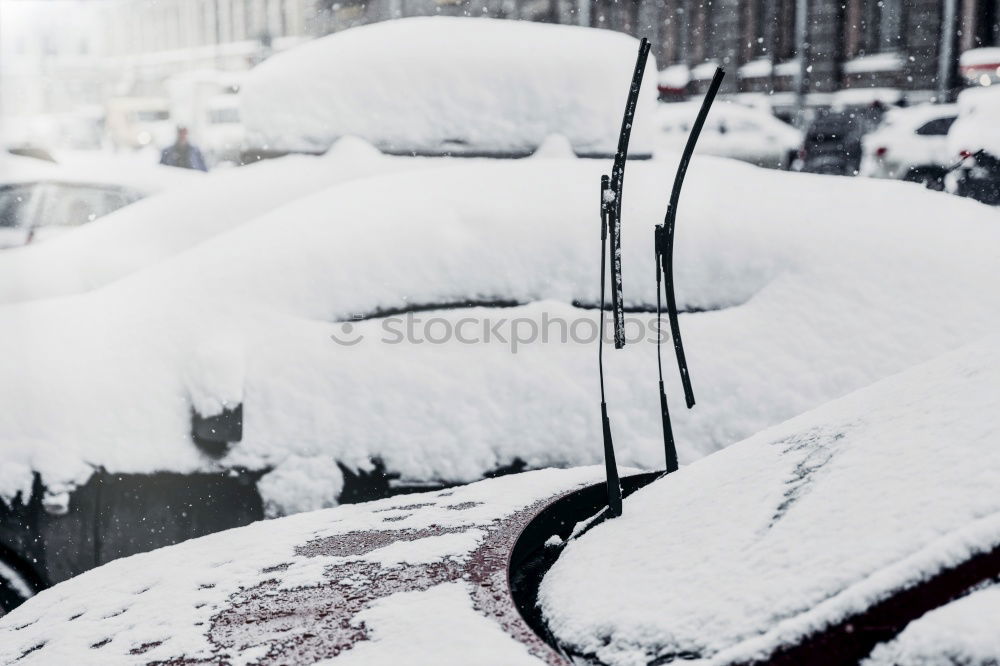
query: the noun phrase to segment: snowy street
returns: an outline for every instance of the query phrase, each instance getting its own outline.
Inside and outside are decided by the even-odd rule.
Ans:
[[[425,7],[413,0],[342,4],[319,0],[0,0],[0,386],[0,664],[457,664],[639,665],[992,666],[1000,662],[1000,455],[1000,7],[995,0],[944,0],[934,11],[917,3],[809,0],[487,2],[470,0]]]

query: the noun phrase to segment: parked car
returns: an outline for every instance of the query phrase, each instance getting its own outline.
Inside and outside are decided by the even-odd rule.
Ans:
[[[598,462],[601,449],[580,444],[601,437],[591,400],[595,351],[585,338],[560,340],[562,327],[581,337],[596,324],[595,237],[579,224],[595,214],[590,187],[608,167],[603,161],[572,158],[468,160],[371,176],[305,196],[157,260],[94,291],[0,308],[0,346],[19,352],[0,356],[0,457],[3,461],[1,522],[5,565],[48,586],[117,557],[260,519],[419,488],[442,488],[506,471]],[[1000,322],[992,301],[967,285],[991,283],[1000,226],[984,223],[993,212],[965,201],[859,179],[832,179],[760,169],[729,160],[702,157],[691,163],[679,231],[680,309],[712,312],[710,316],[681,314],[693,374],[707,392],[697,410],[688,413],[673,403],[681,460],[687,462],[927,357],[985,334]],[[664,211],[674,160],[653,160],[630,164],[622,248],[630,316],[645,329],[655,298],[650,247],[643,225]],[[607,377],[615,403],[635,406],[615,427],[628,434],[619,459],[626,465],[653,466],[661,455],[654,385],[635,380],[652,371],[651,345],[639,344],[608,361]],[[950,305],[950,317],[911,307],[913,293]],[[111,252],[78,277],[84,284],[115,261]],[[160,227],[152,225],[144,245],[156,245]],[[677,381],[669,379],[671,403],[681,394]],[[941,258],[961,256],[962,271]],[[530,337],[546,329],[549,343]]]
[[[862,155],[860,175],[870,177],[896,179],[921,183],[933,190],[942,190],[944,186],[944,177],[954,160],[947,146],[947,134],[958,113],[957,104],[925,104],[916,106],[889,110],[882,125],[862,138]]]
[[[615,155],[629,77],[634,67],[638,43],[629,35],[574,26],[487,19],[466,20],[445,16],[407,18],[356,27],[274,55],[250,71],[240,87],[241,114],[246,130],[246,161],[289,153],[322,153],[343,135],[361,138],[387,153],[401,155],[513,158],[531,155],[552,135],[563,135],[577,156],[607,157]],[[629,154],[648,157],[654,148],[652,115],[636,113]],[[640,108],[653,108],[657,95],[657,68],[651,58],[646,67],[639,100]]]
[[[1000,660],[996,632],[1000,520],[1000,450],[993,443],[1000,421],[995,405],[1000,356],[993,338],[883,380],[661,477],[657,471],[623,475],[624,513],[608,519],[601,467],[535,471],[454,488],[266,521],[107,564],[39,594],[0,620],[0,661],[29,665],[93,660],[103,663],[410,664],[507,666],[593,664],[604,666],[675,663],[906,666],[959,663],[985,666]],[[600,436],[583,442],[599,449]]]
[[[281,141],[277,149],[331,151],[283,174],[281,161],[227,171],[225,198],[192,188],[165,213],[151,197],[142,225],[98,223],[54,243],[38,274],[24,262],[2,275],[40,284],[15,307],[0,308],[0,347],[18,352],[0,355],[0,527],[5,568],[44,587],[119,557],[247,522],[411,490],[441,488],[511,471],[598,462],[601,426],[593,411],[594,352],[598,320],[596,184],[611,162],[573,157],[573,153],[612,150],[638,41],[610,31],[458,18],[426,21],[421,53],[479,38],[471,28],[489,30],[488,48],[471,58],[435,55],[435,70],[425,60],[401,58],[411,44],[392,39],[392,22],[340,32],[300,48],[369,54],[398,79],[408,63],[431,92],[433,72],[453,77],[459,65],[476,82],[487,54],[506,66],[490,76],[513,77],[498,31],[518,45],[537,39],[553,48],[587,51],[579,78],[589,90],[619,91],[615,104],[597,104],[598,119],[550,98],[521,112],[538,124],[504,124],[446,103],[451,120],[470,117],[463,159],[443,157],[442,124],[406,135],[436,157],[387,156],[338,136],[365,130],[386,151],[399,149],[395,125],[402,112],[356,115],[336,126],[321,101],[328,95],[290,50],[272,57],[246,83],[248,128]],[[992,301],[967,285],[991,283],[1000,233],[990,211],[972,203],[865,180],[831,179],[759,169],[727,159],[700,157],[691,163],[678,230],[678,293],[691,367],[707,393],[697,412],[682,412],[675,403],[680,381],[668,380],[682,462],[689,462],[764,428],[993,330],[1000,322]],[[677,156],[629,163],[622,248],[628,311],[646,331],[656,299],[648,221],[662,217]],[[638,343],[608,362],[607,379],[615,403],[634,406],[614,427],[629,442],[619,451],[621,463],[651,468],[661,456],[659,401],[641,378],[653,368],[652,345]],[[535,57],[517,61],[531,71],[525,100],[551,94],[553,71],[538,73]],[[580,125],[562,151],[540,150],[567,113]],[[288,112],[315,114],[302,132],[283,131],[280,101]],[[468,158],[490,147],[534,152],[530,159]],[[950,304],[947,320],[932,308],[912,308],[913,296]],[[653,93],[640,99],[635,122],[653,118]],[[404,95],[405,106],[437,109],[442,100]],[[355,57],[344,80],[383,80],[360,69]],[[380,92],[395,102],[401,89],[390,86]],[[557,118],[532,116],[546,109],[558,110]],[[942,257],[961,257],[961,272]]]
[[[883,105],[873,105],[866,107],[853,107],[839,110],[828,108],[819,109],[806,131],[796,167],[801,171],[831,175],[856,175],[860,171],[862,152],[862,137],[876,128],[881,121],[884,110]]]
[[[67,167],[31,157],[11,156],[0,158],[0,249],[18,247],[50,238],[100,218],[156,192],[182,182],[191,182],[187,177],[173,174],[160,167],[139,170],[102,172],[98,170]]]
[[[802,133],[798,130],[765,111],[730,102],[720,101],[714,104],[703,128],[698,144],[698,151],[703,154],[733,158],[763,167],[789,169],[802,143]],[[683,148],[691,127],[700,107],[700,102],[659,103],[655,119],[658,132],[657,151],[667,151],[680,152]]]
[[[1000,205],[1000,124],[997,120],[1000,109],[1000,90],[988,87],[968,89],[962,92],[958,98],[959,116],[949,132],[947,144],[955,163],[945,180],[948,191],[991,205]]]
[[[143,198],[145,193],[128,188],[106,184],[81,182],[73,183],[46,181],[23,182],[0,184],[0,249],[20,246],[87,223]]]

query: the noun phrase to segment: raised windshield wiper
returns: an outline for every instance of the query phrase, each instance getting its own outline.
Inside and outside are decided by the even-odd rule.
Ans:
[[[598,355],[600,379],[602,425],[609,511],[612,518],[622,514],[622,494],[616,463],[605,395],[603,365],[603,333],[605,302],[606,271],[608,266],[608,240],[611,246],[610,263],[612,279],[612,301],[615,348],[621,349],[625,346],[621,269],[621,198],[625,164],[633,120],[650,46],[649,41],[643,38],[640,43],[638,55],[628,96],[611,176],[602,176],[600,194],[601,240],[600,316],[599,349]]]
[[[663,225],[658,227],[658,261],[664,277],[668,314],[673,342],[687,407],[691,408],[696,404],[680,333],[674,285],[673,256],[674,234],[679,197],[688,166],[693,152],[706,118],[724,77],[724,70],[717,68],[692,127],[677,169]],[[665,411],[666,401],[663,392],[662,367],[660,364],[660,380],[661,402]],[[665,441],[669,430],[669,417],[664,413]],[[657,284],[657,298],[659,304],[659,274]],[[670,464],[668,452],[668,473]],[[657,350],[659,356],[659,343]],[[672,434],[670,440],[672,445]]]

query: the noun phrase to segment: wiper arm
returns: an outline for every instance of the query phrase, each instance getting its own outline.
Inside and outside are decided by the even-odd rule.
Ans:
[[[618,145],[611,176],[602,176],[600,194],[601,234],[602,238],[599,333],[598,338],[599,350],[598,354],[601,396],[601,413],[609,513],[612,518],[622,514],[622,493],[616,463],[605,395],[603,364],[603,335],[605,300],[606,272],[608,265],[608,242],[611,246],[610,263],[612,282],[612,301],[615,348],[623,348],[625,344],[621,270],[621,241],[620,237],[622,188],[625,163],[633,120],[650,46],[649,41],[643,38],[640,43],[638,55],[627,99]]]

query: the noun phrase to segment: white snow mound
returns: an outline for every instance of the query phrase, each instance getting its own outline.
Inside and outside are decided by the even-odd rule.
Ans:
[[[339,136],[356,135],[385,151],[395,153],[475,155],[532,153],[549,134],[564,133],[578,154],[615,154],[623,110],[638,51],[638,40],[620,33],[581,27],[479,18],[419,17],[377,23],[345,30],[276,55],[252,70],[241,88],[241,105],[249,146],[277,152],[324,152]],[[651,153],[650,115],[656,100],[656,65],[650,56],[633,128],[632,153]]]

